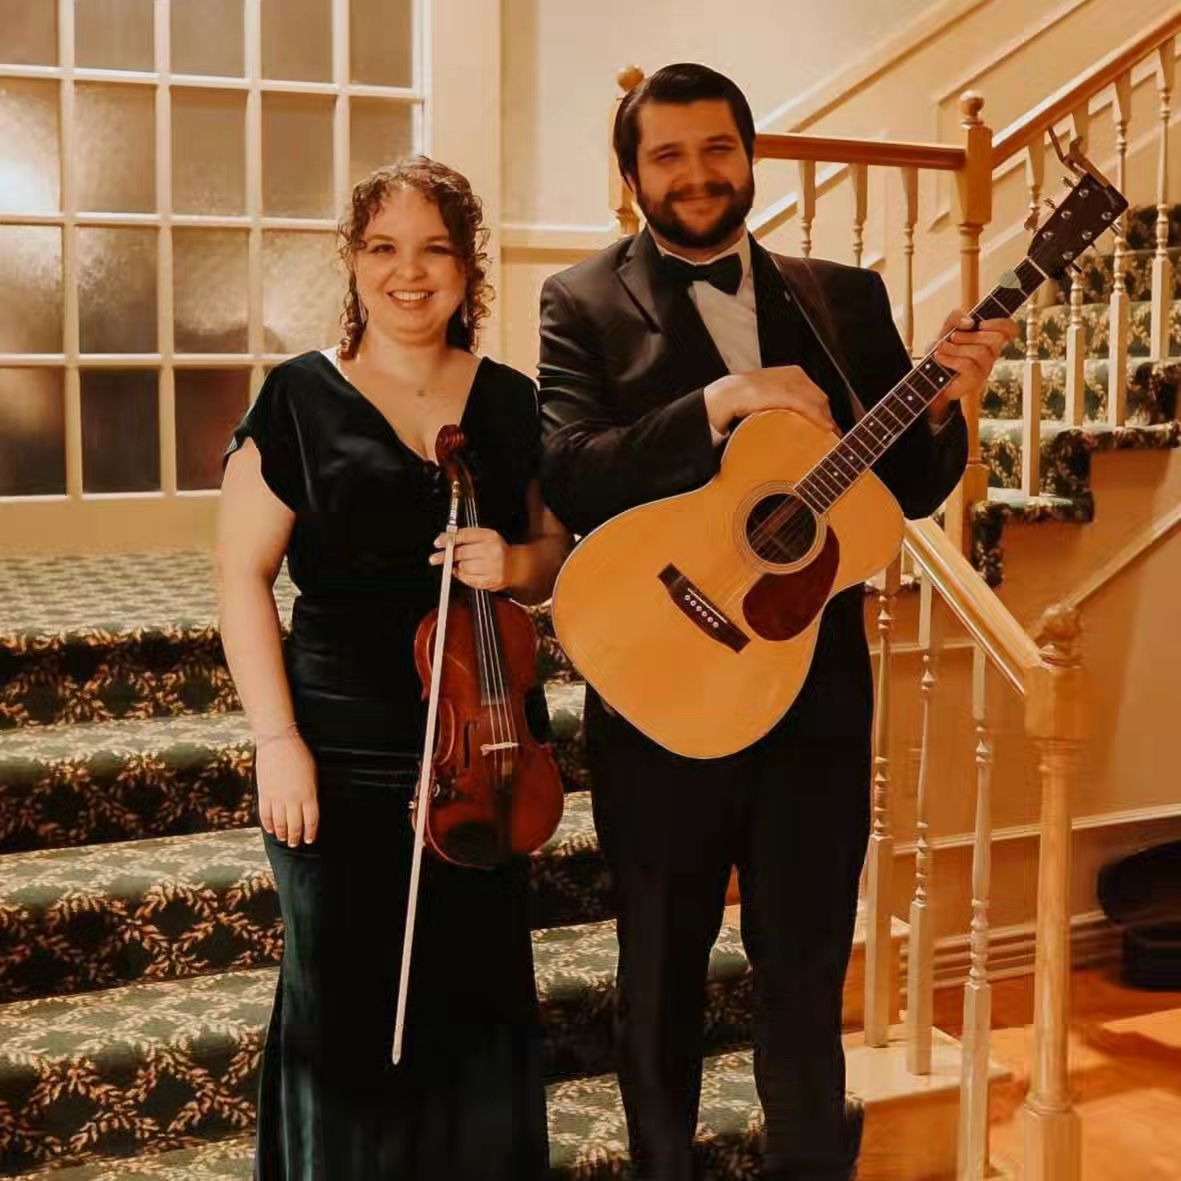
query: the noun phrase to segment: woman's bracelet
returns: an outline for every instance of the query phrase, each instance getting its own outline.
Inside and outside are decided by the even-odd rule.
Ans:
[[[267,745],[275,741],[294,735],[298,736],[299,732],[297,723],[293,721],[278,731],[255,738],[255,747],[256,753],[260,751]]]

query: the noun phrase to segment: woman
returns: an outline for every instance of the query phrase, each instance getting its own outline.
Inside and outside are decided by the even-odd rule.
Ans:
[[[454,571],[458,581],[534,603],[546,599],[571,539],[540,499],[537,476],[540,431],[535,390],[528,377],[473,353],[477,329],[487,310],[481,206],[464,178],[442,164],[418,158],[375,173],[356,186],[340,237],[350,283],[338,349],[306,353],[274,368],[227,449],[217,544],[222,634],[227,658],[255,737],[259,817],[284,916],[285,947],[262,1066],[256,1170],[258,1181],[467,1181],[522,1181],[543,1176],[547,1155],[540,1036],[527,916],[525,864],[497,871],[459,870],[429,856],[424,863],[402,1062],[390,1061],[412,842],[409,814],[426,715],[412,657],[416,624],[437,602],[449,488],[430,458],[440,426],[461,423],[485,528],[459,530]],[[285,554],[298,591],[288,640],[282,640],[270,587]]]

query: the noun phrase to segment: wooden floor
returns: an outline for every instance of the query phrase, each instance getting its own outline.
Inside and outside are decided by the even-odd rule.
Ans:
[[[1076,971],[1073,980],[1070,1056],[1074,1098],[1081,1118],[1083,1145],[1082,1181],[1179,1181],[1181,1177],[1181,992],[1147,992],[1121,987],[1115,968]],[[1021,1158],[1021,1104],[1028,1086],[1031,1049],[1032,977],[996,982],[993,991],[993,1059],[1013,1071],[1013,1081],[994,1087],[991,1112],[993,1157],[1011,1168]],[[936,1025],[958,1037],[962,1022],[962,992],[942,989],[936,995]]]

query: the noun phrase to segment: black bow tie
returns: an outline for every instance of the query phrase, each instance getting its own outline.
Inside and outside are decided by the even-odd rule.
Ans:
[[[664,254],[661,258],[661,265],[667,277],[686,285],[696,282],[706,282],[730,295],[736,295],[743,278],[742,261],[738,254],[733,253],[705,264],[695,265],[672,255]]]

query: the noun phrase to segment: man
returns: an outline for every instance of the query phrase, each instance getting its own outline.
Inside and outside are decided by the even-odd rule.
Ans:
[[[832,601],[822,620],[811,673],[793,708],[765,738],[738,754],[713,761],[680,758],[645,737],[588,691],[585,724],[596,828],[612,874],[617,902],[619,1077],[633,1158],[645,1181],[689,1181],[701,1079],[704,991],[709,953],[720,927],[731,865],[739,870],[742,933],[756,989],[755,1077],[765,1116],[765,1171],[775,1181],[843,1181],[853,1173],[860,1139],[860,1107],[846,1104],[840,1004],[868,830],[872,686],[859,587]],[[824,429],[845,431],[912,367],[892,322],[885,286],[874,273],[831,263],[770,256],[744,228],[753,199],[753,118],[736,85],[703,65],[673,65],[654,73],[623,100],[615,126],[615,151],[647,222],[645,231],[548,280],[542,293],[540,380],[544,429],[543,491],[547,504],[576,533],[585,533],[627,508],[701,486],[717,472],[725,435],[742,416],[772,407],[792,410]],[[936,358],[959,375],[875,468],[910,517],[928,516],[951,492],[966,465],[966,429],[957,399],[978,394],[1013,325],[1008,319],[953,333]],[[958,311],[943,330],[972,326]]]

